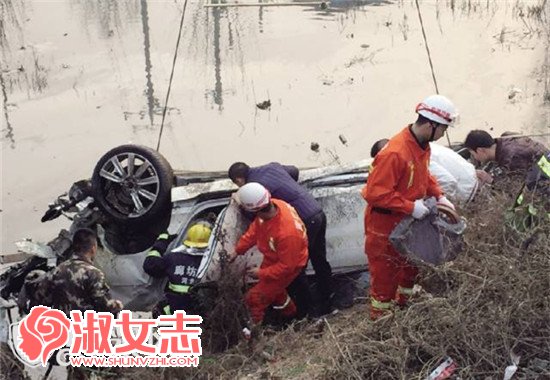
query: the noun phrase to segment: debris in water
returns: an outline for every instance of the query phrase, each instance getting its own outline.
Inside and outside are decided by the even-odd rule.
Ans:
[[[262,109],[260,110],[265,110],[270,108],[271,106],[271,102],[270,100],[266,100],[266,101],[261,102],[257,104],[256,103],[257,108]]]
[[[310,149],[313,151],[318,153],[319,151],[320,146],[319,145],[317,142],[311,142]]]
[[[322,10],[326,10],[328,7],[327,3],[326,2],[322,2],[320,5],[320,7]]]
[[[340,133],[339,138],[342,143],[342,144],[347,146],[347,141],[346,137],[342,134],[341,135]]]
[[[368,44],[361,44],[360,47],[364,49],[368,48],[371,46]]]
[[[512,87],[510,91],[509,90],[508,98],[509,100],[513,100],[518,94],[520,95],[522,94],[522,90],[515,87]]]

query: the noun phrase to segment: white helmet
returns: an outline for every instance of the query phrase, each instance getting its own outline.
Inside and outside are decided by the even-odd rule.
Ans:
[[[447,125],[452,125],[458,116],[458,113],[453,103],[447,98],[441,95],[431,95],[418,104],[415,111],[426,118],[437,123]]]
[[[268,190],[262,185],[258,183],[254,182],[250,182],[240,187],[237,193],[238,198],[241,206],[248,211],[255,212],[265,207],[269,204],[271,200],[271,196]]]

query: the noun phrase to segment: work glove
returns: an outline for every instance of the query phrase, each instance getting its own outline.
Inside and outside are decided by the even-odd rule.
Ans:
[[[453,210],[455,210],[455,206],[444,196],[442,196],[437,200],[437,204],[446,206],[452,209]]]
[[[175,235],[169,235],[168,232],[164,232],[159,235],[157,239],[153,245],[151,249],[154,250],[158,251],[161,255],[164,254],[168,247],[168,246],[172,240],[177,236]]]
[[[430,213],[430,211],[425,205],[422,199],[419,199],[414,202],[414,208],[412,214],[413,218],[418,219],[422,219]]]

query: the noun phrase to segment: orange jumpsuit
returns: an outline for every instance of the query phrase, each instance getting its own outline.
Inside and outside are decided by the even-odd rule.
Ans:
[[[431,196],[440,197],[442,192],[437,182],[430,174],[428,169],[430,154],[429,144],[423,150],[408,126],[392,138],[374,159],[372,169],[368,177],[366,186],[362,189],[362,196],[368,203],[365,213],[364,225],[366,234],[365,247],[370,272],[371,318],[376,319],[390,309],[392,300],[403,306],[412,292],[418,269],[401,256],[393,247],[389,241],[389,235],[396,225],[406,216],[412,214],[415,200]]]
[[[256,323],[261,323],[267,307],[273,304],[284,316],[291,317],[296,313],[296,307],[286,290],[289,285],[301,272],[308,260],[308,242],[305,228],[294,208],[282,200],[272,199],[279,212],[270,220],[266,220],[256,217],[245,233],[239,240],[236,247],[236,252],[241,255],[253,246],[256,245],[264,257],[258,273],[259,282],[248,291],[245,298],[252,320]]]

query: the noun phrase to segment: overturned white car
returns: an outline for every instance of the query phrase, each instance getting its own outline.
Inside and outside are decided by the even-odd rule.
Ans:
[[[214,227],[197,275],[201,286],[214,282],[219,278],[221,260],[228,243],[233,245],[249,223],[231,201],[231,194],[237,189],[227,177],[225,172],[199,173],[174,172],[162,155],[150,148],[134,145],[124,145],[107,152],[97,163],[91,180],[76,181],[68,193],[57,198],[41,220],[51,220],[63,214],[72,220],[70,227],[46,245],[27,241],[19,242],[19,250],[34,255],[25,261],[14,265],[0,276],[0,296],[5,299],[18,298],[20,307],[24,306],[26,297],[24,283],[26,274],[35,269],[49,270],[68,257],[71,234],[79,228],[87,227],[97,230],[100,248],[95,263],[104,271],[113,296],[123,302],[126,310],[147,311],[163,296],[166,281],[151,278],[141,269],[145,256],[159,234],[167,230],[172,234],[177,234],[168,249],[176,249],[182,242],[188,228],[196,222],[207,218],[213,222]],[[367,264],[364,249],[363,215],[365,204],[359,192],[368,177],[368,161],[363,161],[350,165],[301,170],[299,181],[320,201],[327,216],[327,258],[335,274],[365,271]],[[252,249],[236,266],[243,269],[261,263],[261,254]]]

